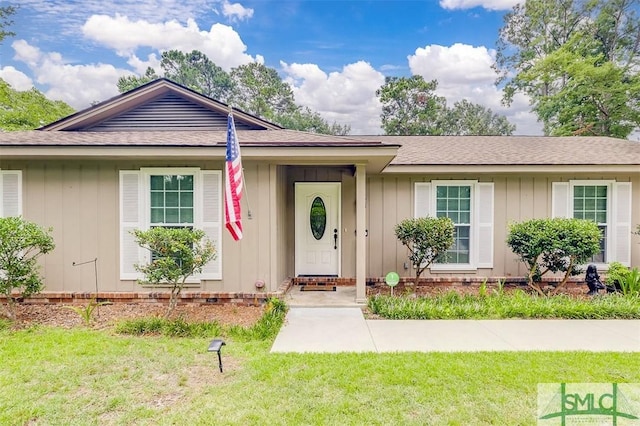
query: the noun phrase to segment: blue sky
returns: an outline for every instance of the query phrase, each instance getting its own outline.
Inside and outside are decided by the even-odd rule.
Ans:
[[[298,103],[316,109],[328,120],[351,125],[353,134],[380,134],[380,107],[374,91],[383,84],[385,76],[408,76],[417,74],[440,81],[438,92],[451,103],[466,98],[506,115],[516,125],[518,134],[540,134],[540,126],[529,111],[528,99],[519,95],[509,109],[500,104],[501,91],[493,85],[495,74],[490,67],[493,62],[495,43],[505,14],[518,0],[415,0],[411,1],[357,0],[333,1],[319,0],[133,0],[18,0],[19,10],[12,28],[17,36],[5,39],[0,48],[0,76],[20,91],[36,86],[51,99],[62,99],[78,110],[117,94],[116,83],[120,76],[143,73],[147,66],[157,67],[161,52],[170,49],[201,50],[225,70],[252,61],[259,61],[278,70],[282,77],[292,85]]]

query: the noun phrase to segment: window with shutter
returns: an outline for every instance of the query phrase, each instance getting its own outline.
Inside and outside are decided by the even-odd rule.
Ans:
[[[169,227],[186,227],[202,229],[213,243],[216,249],[217,257],[204,267],[202,274],[192,277],[194,282],[203,279],[221,279],[221,189],[221,171],[202,171],[196,168],[144,168],[139,171],[120,171],[121,222],[121,279],[137,279],[142,277],[135,271],[134,264],[149,261],[149,253],[139,248],[131,234],[132,229],[147,229],[158,226]]]
[[[569,182],[553,182],[552,187],[552,217],[570,217],[591,220],[597,223],[602,232],[601,245],[601,250],[593,257],[592,262],[603,266],[610,262],[617,261],[627,266],[630,265],[631,224],[631,182],[617,182],[609,180],[573,180]]]
[[[415,182],[414,217],[448,217],[453,220],[455,227],[454,244],[448,252],[448,257],[446,261],[432,264],[431,270],[474,270],[480,268],[493,268],[493,183],[480,183],[476,181],[433,181],[428,183],[424,182]]]

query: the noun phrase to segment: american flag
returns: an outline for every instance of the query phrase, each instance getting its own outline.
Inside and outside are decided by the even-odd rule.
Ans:
[[[243,176],[240,151],[236,133],[233,116],[230,112],[228,116],[227,132],[226,155],[225,192],[225,225],[235,241],[241,240],[242,236],[241,210],[240,201],[242,197],[243,185]]]

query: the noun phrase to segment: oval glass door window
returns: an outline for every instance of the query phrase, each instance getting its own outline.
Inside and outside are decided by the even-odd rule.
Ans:
[[[327,221],[327,214],[325,205],[323,201],[320,197],[316,197],[313,201],[311,205],[310,216],[310,225],[311,231],[313,235],[316,240],[321,240],[325,232]]]

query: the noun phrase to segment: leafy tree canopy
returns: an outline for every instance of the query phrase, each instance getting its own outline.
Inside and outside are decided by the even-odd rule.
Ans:
[[[12,16],[16,13],[17,9],[15,6],[2,6],[0,9],[0,43],[7,37],[15,36],[15,33],[6,29],[13,24]]]
[[[511,135],[516,127],[509,123],[506,117],[493,113],[492,110],[465,100],[455,103],[453,107],[449,109],[445,98],[434,94],[438,84],[437,80],[427,81],[421,76],[416,75],[409,78],[403,77],[387,77],[383,86],[375,92],[382,104],[382,127],[387,135]]]
[[[7,131],[28,130],[36,129],[73,113],[74,109],[62,101],[52,101],[46,98],[41,92],[34,88],[26,91],[16,91],[7,83],[0,78],[0,129]]]
[[[504,25],[500,30],[494,67],[499,75],[497,84],[505,84],[503,102],[510,104],[516,92],[521,92],[530,96],[533,108],[544,125],[545,134],[560,135],[601,135],[626,138],[638,124],[639,102],[637,84],[640,44],[640,23],[637,13],[639,0],[528,0],[515,6],[504,18]]]

